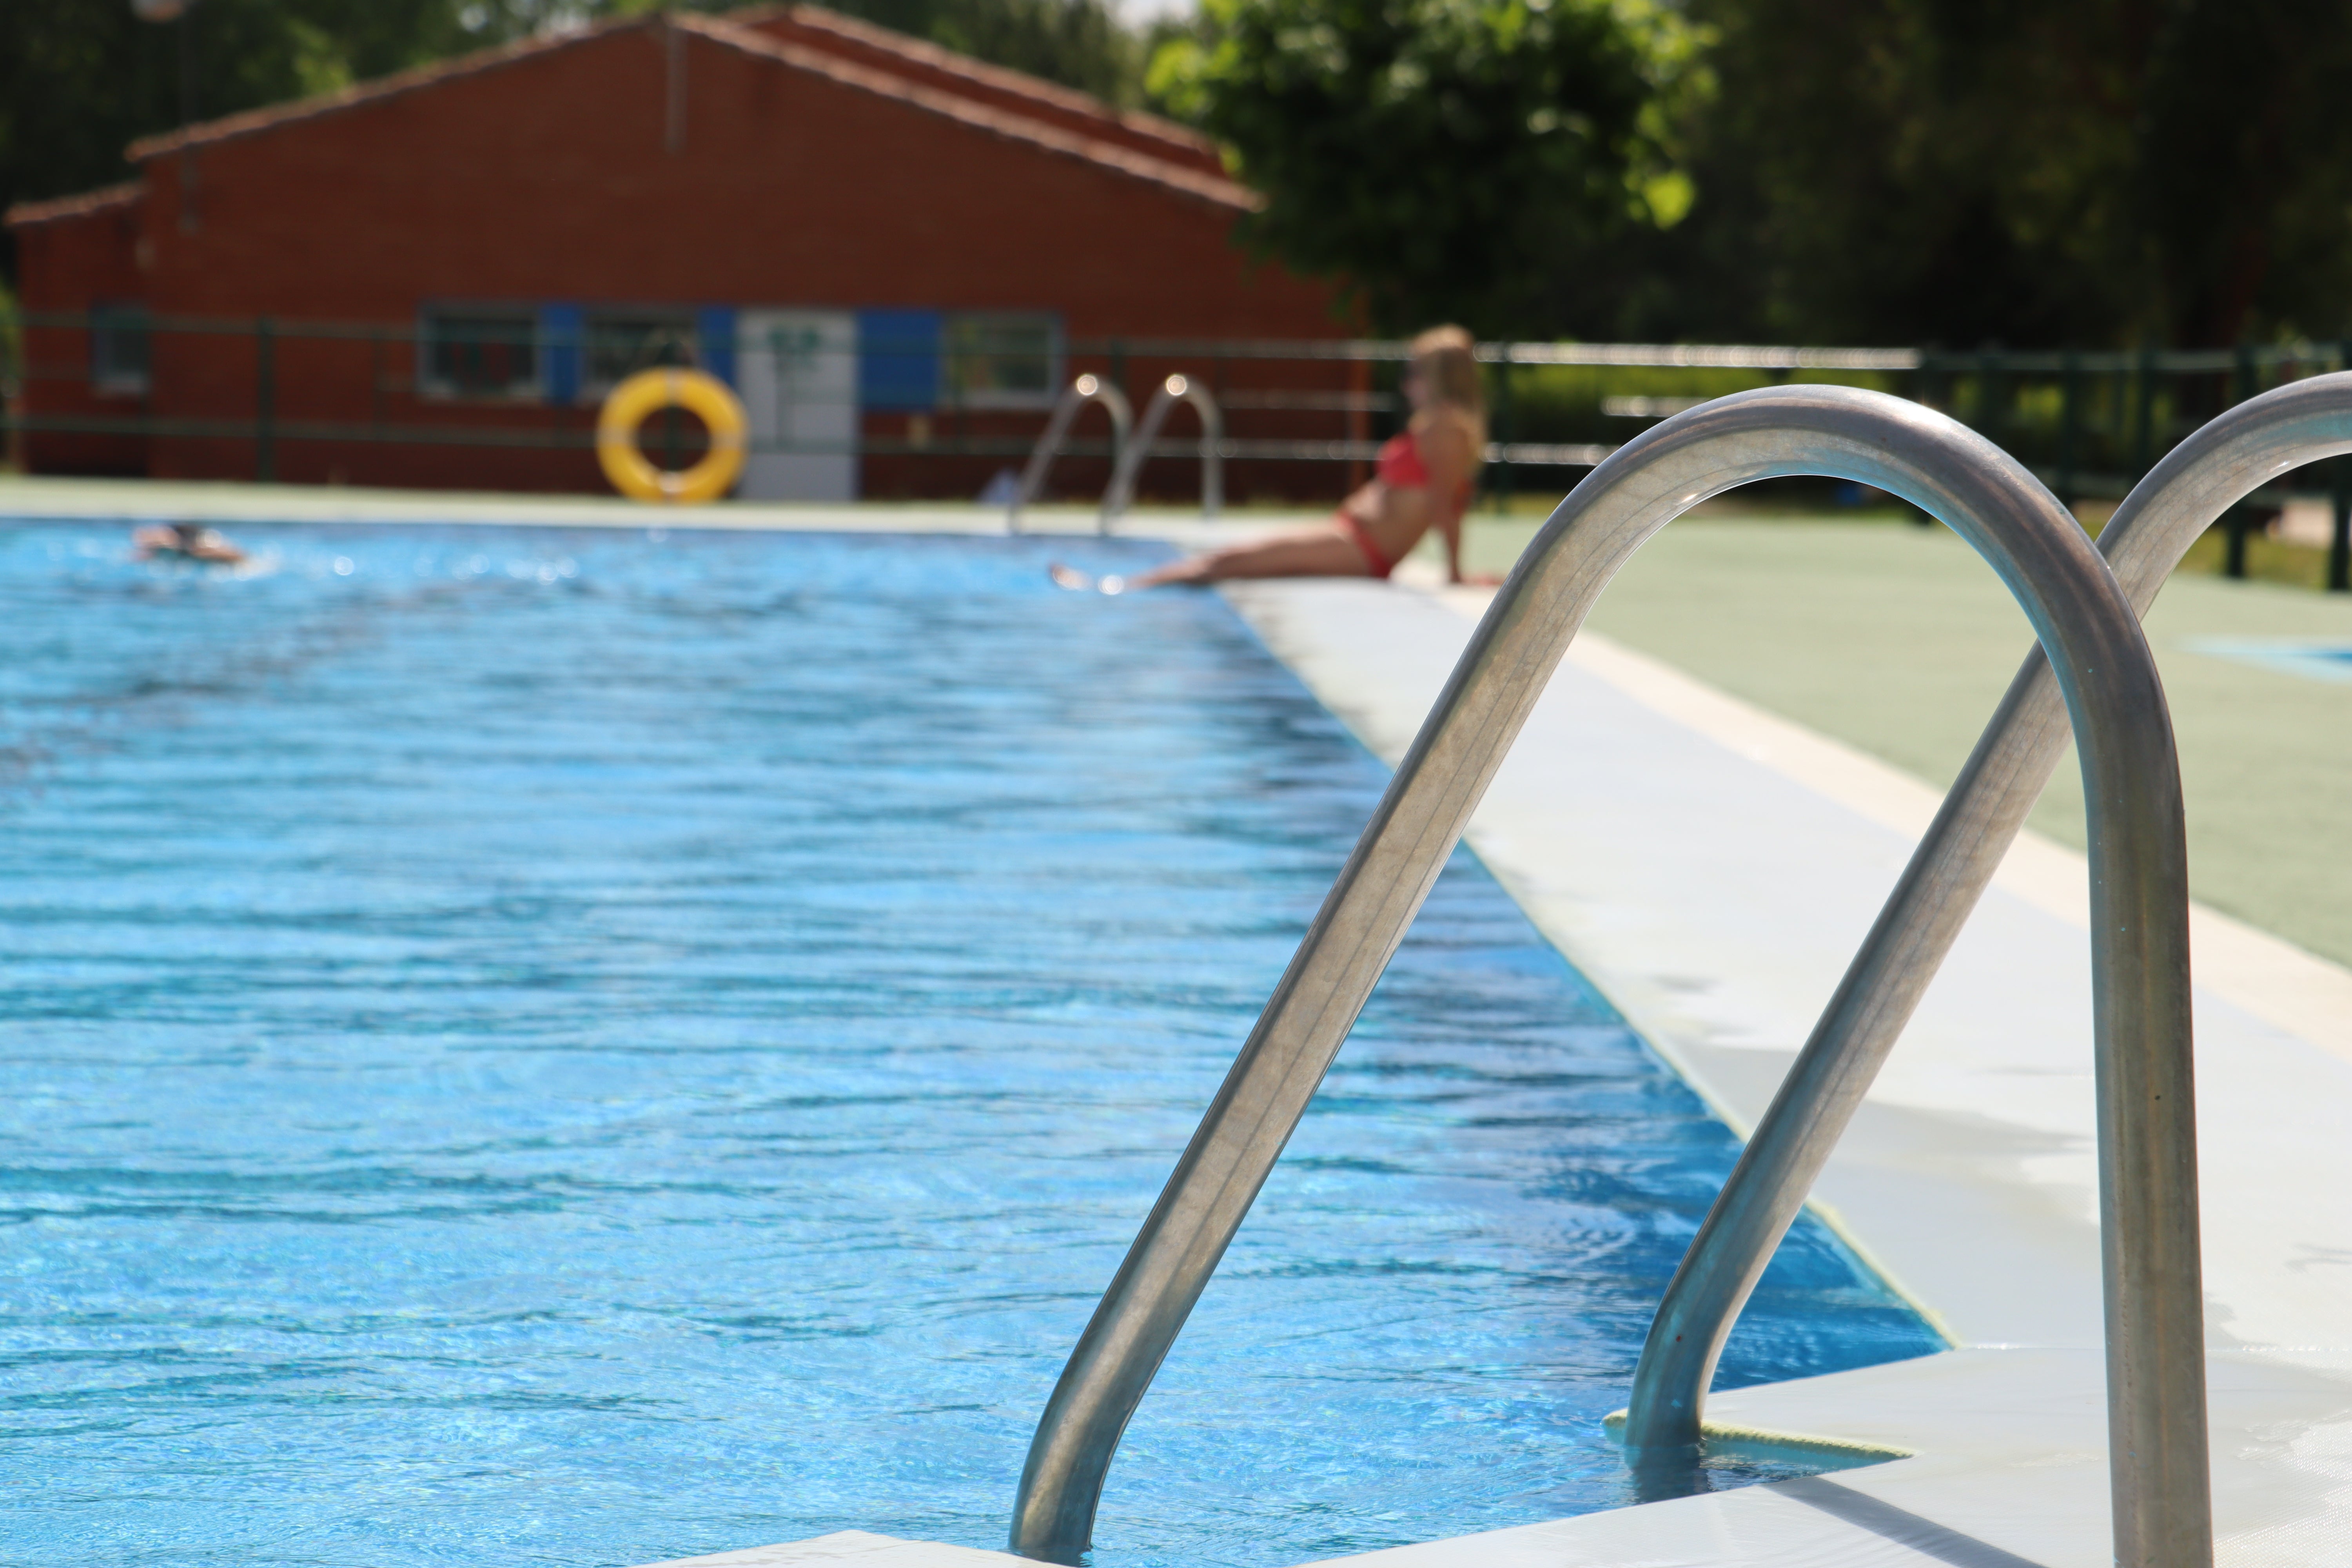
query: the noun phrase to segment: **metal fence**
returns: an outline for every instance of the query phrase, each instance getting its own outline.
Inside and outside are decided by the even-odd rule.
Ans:
[[[572,467],[514,470],[520,489],[588,484],[601,384],[593,367],[703,362],[735,382],[778,347],[753,335],[614,343],[529,327],[504,334],[406,322],[178,316],[122,309],[0,315],[0,375],[10,451],[37,469],[144,471],[142,447],[172,443],[184,458],[171,470],[272,480],[303,476],[289,452],[482,449],[564,456]],[[1497,504],[1521,490],[1558,490],[1650,423],[1729,391],[1790,382],[1840,382],[1906,395],[1949,413],[2010,451],[2070,504],[2120,498],[2181,438],[2223,409],[2282,383],[2352,365],[2352,342],[2244,345],[2233,350],[2075,353],[1727,345],[1492,342],[1477,350],[1488,371],[1493,439],[1481,485]],[[1229,417],[1219,448],[1233,472],[1324,473],[1303,487],[1336,491],[1362,474],[1404,412],[1396,380],[1409,352],[1400,341],[1125,339],[1065,341],[1024,356],[935,364],[933,397],[877,405],[857,386],[893,380],[891,344],[804,343],[793,351],[815,362],[803,383],[831,389],[832,414],[780,384],[754,412],[751,453],[845,459],[923,493],[957,494],[1027,453],[1062,384],[1084,370],[1120,386],[1150,386],[1173,372],[1201,377]],[[2333,498],[2327,585],[2352,588],[2352,470],[2339,460],[2255,494],[2226,521],[2225,571],[2244,574],[2248,535],[2294,490]],[[672,467],[698,453],[699,426],[674,416],[648,433],[647,448]],[[1178,432],[1146,455],[1192,463],[1200,441]],[[1081,437],[1068,450],[1107,464],[1110,441]]]

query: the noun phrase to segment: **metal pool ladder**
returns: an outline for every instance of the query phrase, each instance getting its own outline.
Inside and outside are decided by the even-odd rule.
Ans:
[[[1641,1355],[1627,1416],[1627,1443],[1633,1450],[1685,1448],[1700,1442],[1704,1401],[1726,1339],[1771,1255],[2058,763],[2069,735],[2063,704],[2044,652],[2038,646],[2027,658],[1706,1217],[1666,1290]],[[2267,480],[2301,465],[2352,452],[2352,373],[2295,382],[2232,407],[2183,441],[2133,489],[2099,535],[2098,544],[2137,613],[2143,615],[2188,549],[2235,503]],[[2130,1260],[2109,1257],[2110,1277]]]
[[[1164,420],[1178,401],[1188,401],[1194,406],[1202,427],[1197,448],[1202,466],[1201,487],[1203,518],[1213,519],[1221,513],[1223,498],[1223,426],[1221,410],[1213,396],[1197,379],[1180,373],[1169,375],[1155,392],[1141,419],[1120,455],[1104,500],[1101,516],[1105,528],[1132,506],[1137,476]]]
[[[2205,1568],[2210,1545],[2188,973],[2186,858],[2177,762],[2163,690],[2127,594],[2069,513],[2012,458],[1943,415],[1874,393],[1809,385],[1765,389],[1719,400],[1657,425],[1606,459],[1560,504],[1491,605],[1067,1362],[1032,1442],[1015,1503],[1010,1546],[1027,1557],[1074,1564],[1088,1545],[1101,1487],[1125,1426],[1586,614],[1639,544],[1697,501],[1753,479],[1809,473],[1891,490],[1944,520],[1979,550],[2019,600],[2048,656],[2044,667],[2078,738],[2088,807],[2112,1489],[2116,1561],[2129,1568]],[[2001,817],[1957,788],[1831,1006],[1842,1031],[1893,1040],[1975,899],[1951,858],[1997,864]],[[1809,1079],[1801,1059],[1769,1116],[1778,1153],[1760,1127],[1741,1160],[1774,1166],[1773,1194],[1801,1197],[1868,1079],[1853,1067]],[[1696,1443],[1696,1396],[1663,1422],[1639,1384],[1627,1436],[1637,1459]],[[2054,720],[2015,725],[2037,746]],[[2013,688],[1994,733],[2021,704]]]
[[[1006,525],[1008,533],[1020,533],[1022,510],[1033,504],[1041,492],[1047,473],[1078,413],[1089,403],[1101,403],[1112,419],[1114,471],[1126,460],[1133,421],[1132,408],[1121,389],[1088,373],[1076,377],[1057,399],[1044,432],[1034,447],[1007,513]],[[1106,531],[1110,515],[1108,490],[1097,523],[1097,531]]]

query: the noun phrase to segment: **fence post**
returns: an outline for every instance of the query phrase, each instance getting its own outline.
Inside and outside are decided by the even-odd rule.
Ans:
[[[2338,458],[2329,466],[2332,483],[2333,525],[2326,572],[2326,589],[2331,592],[2352,592],[2352,459]],[[2352,340],[2340,344],[2339,353],[2342,368],[2352,371]]]
[[[1489,493],[1493,510],[1498,514],[1507,514],[1514,486],[1512,468],[1507,455],[1508,447],[1516,438],[1515,408],[1512,389],[1512,363],[1507,344],[1498,365],[1496,423],[1504,453],[1496,465]]]
[[[2144,477],[2154,463],[2155,408],[2157,384],[2157,356],[2153,345],[2144,342],[2139,353],[2137,372],[2138,395],[2136,418],[2133,479]]]
[[[1345,437],[1353,448],[1369,444],[1370,434],[1370,400],[1373,395],[1370,362],[1358,355],[1347,361],[1348,406],[1343,416]],[[1345,492],[1352,494],[1369,478],[1363,460],[1359,457],[1349,457]]]
[[[2247,574],[2247,537],[2251,528],[2252,510],[2242,501],[2232,506],[2226,515],[2226,547],[2224,574],[2232,579],[2244,579]],[[2242,340],[2236,348],[2231,404],[2243,403],[2256,394],[2252,344]]]
[[[1228,366],[1226,354],[1221,348],[1212,356],[1212,395],[1217,407],[1223,411],[1227,395]],[[1222,517],[1224,502],[1224,483],[1223,458],[1221,451],[1216,470],[1219,490],[1217,512]],[[1204,494],[1204,512],[1207,498]]]
[[[385,345],[384,330],[380,325],[370,328],[371,356],[370,360],[371,374],[370,401],[372,435],[380,440],[383,437],[384,422],[384,371]]]
[[[272,320],[265,315],[256,320],[257,387],[255,427],[257,478],[261,483],[275,481],[274,444],[274,332]]]
[[[1123,339],[1114,337],[1108,346],[1108,384],[1123,395],[1126,392],[1127,363],[1127,348]],[[1122,454],[1120,438],[1115,426],[1113,433],[1109,463],[1110,471],[1116,475]]]
[[[2078,446],[2082,376],[2077,354],[2070,349],[2063,355],[2061,376],[2062,405],[2056,491],[2057,498],[2071,511],[2075,508]]]
[[[2001,408],[1999,396],[2000,376],[1999,366],[1999,345],[1988,344],[1979,351],[1977,395],[1976,423],[1979,432],[1997,445],[2001,445]]]
[[[1957,418],[1957,376],[1934,347],[1920,349],[1914,381],[1915,401]],[[1913,526],[1930,528],[1937,526],[1937,520],[1922,509],[1906,505],[1905,510]]]
[[[2333,523],[2326,571],[2326,588],[2331,592],[2352,592],[2352,458],[2338,458],[2330,464],[2332,489]]]
[[[22,352],[23,323],[16,307],[0,308],[0,460],[21,474],[26,466],[23,437],[21,399],[25,373]]]

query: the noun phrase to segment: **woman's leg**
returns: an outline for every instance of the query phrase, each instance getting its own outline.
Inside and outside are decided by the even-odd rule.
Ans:
[[[1203,584],[1229,579],[1307,576],[1370,576],[1371,572],[1360,548],[1335,528],[1320,528],[1285,534],[1179,561],[1129,579],[1124,586],[1130,590],[1173,584]]]

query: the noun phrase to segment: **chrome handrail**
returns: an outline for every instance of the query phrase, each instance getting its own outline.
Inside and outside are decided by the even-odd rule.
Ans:
[[[1202,428],[1197,447],[1202,466],[1202,517],[1214,520],[1223,509],[1223,426],[1221,408],[1208,389],[1188,375],[1176,374],[1169,375],[1156,391],[1117,464],[1102,504],[1100,521],[1103,530],[1132,506],[1136,479],[1163,421],[1178,401],[1189,401],[1198,413]]]
[[[1126,457],[1133,421],[1131,405],[1118,387],[1090,374],[1077,376],[1057,399],[1045,428],[1032,449],[1014,497],[1008,508],[1006,521],[1007,533],[1021,532],[1021,514],[1041,493],[1045,479],[1074,420],[1088,403],[1100,403],[1112,419],[1114,467]],[[1098,519],[1098,532],[1105,524]]]
[[[1787,386],[1736,395],[1660,423],[1601,464],[1556,510],[1488,610],[1064,1369],[1031,1445],[1016,1500],[1010,1545],[1020,1554],[1070,1564],[1087,1549],[1106,1471],[1126,1425],[1591,605],[1643,542],[1691,505],[1743,482],[1798,473],[1843,478],[1898,494],[1947,521],[1990,562],[2057,657],[2058,682],[2079,732],[2090,818],[2095,1040],[2100,1070],[2103,1196],[2111,1235],[2163,1260],[2110,1277],[2110,1325],[2117,1359],[2116,1487],[2119,1559],[2179,1565],[2203,1562],[2194,1550],[2151,1557],[2143,1540],[2210,1542],[2187,970],[2187,880],[2178,769],[2162,689],[2130,604],[2091,542],[2048,491],[1999,448],[1940,414],[1881,395],[1825,386]]]
[[[1625,1438],[1632,1448],[1680,1448],[1698,1444],[1706,1394],[1726,1339],[1769,1259],[2063,755],[2071,731],[2045,657],[2038,644],[2025,660],[1797,1060],[1761,1120],[1667,1289],[1643,1352],[1630,1402]],[[2224,412],[2171,451],[2132,491],[2103,529],[2097,545],[2141,616],[2189,548],[2234,504],[2270,479],[2305,463],[2352,452],[2352,374],[2334,373],[2278,387]],[[2104,1265],[2110,1278],[2129,1266],[2109,1237]]]

